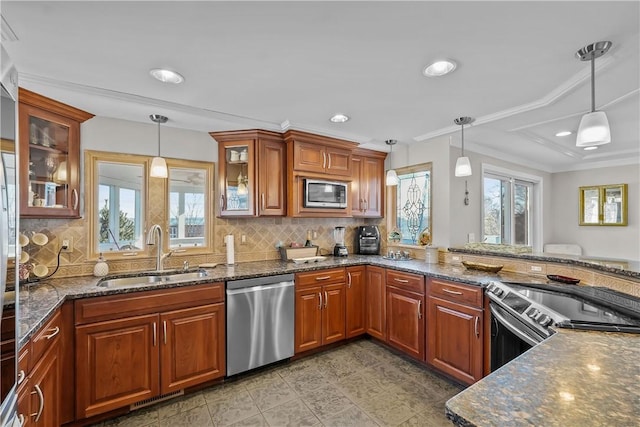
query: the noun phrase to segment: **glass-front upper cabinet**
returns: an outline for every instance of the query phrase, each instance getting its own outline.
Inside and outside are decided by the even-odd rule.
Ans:
[[[22,217],[43,218],[79,218],[79,180],[80,124],[94,115],[21,88],[19,94],[19,125],[21,178],[20,199],[20,213]]]
[[[255,216],[254,206],[256,193],[254,176],[255,166],[255,139],[249,140],[229,141],[219,142],[219,208],[220,216]]]

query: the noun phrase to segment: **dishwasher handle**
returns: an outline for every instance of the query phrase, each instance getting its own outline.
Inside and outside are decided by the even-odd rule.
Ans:
[[[281,282],[273,284],[265,285],[261,285],[246,287],[235,289],[227,289],[226,292],[227,295],[231,295],[244,294],[269,290],[285,288],[294,286],[294,282]]]

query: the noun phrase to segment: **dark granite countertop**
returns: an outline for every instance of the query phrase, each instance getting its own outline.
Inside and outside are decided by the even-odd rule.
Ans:
[[[555,335],[467,389],[447,402],[446,410],[449,417],[460,426],[483,425],[631,425],[640,418],[640,389],[636,386],[640,375],[640,335],[629,334],[560,330]],[[264,261],[243,263],[232,266],[219,265],[207,270],[210,275],[201,279],[183,283],[168,283],[111,289],[96,286],[100,279],[89,276],[73,278],[52,279],[25,287],[19,294],[20,346],[25,343],[65,300],[222,281],[357,265],[374,265],[483,287],[492,280],[530,284],[543,287],[558,287],[558,284],[549,283],[545,277],[507,272],[493,274],[467,269],[459,265],[428,264],[420,260],[401,261],[387,260],[379,256],[351,255],[345,258],[329,258],[325,261],[314,264],[297,264],[278,261]],[[630,300],[600,288],[574,286],[570,288],[574,292],[595,295],[610,302],[631,301],[631,309],[640,311],[640,301]]]
[[[343,258],[328,257],[326,261],[310,264],[298,264],[276,260],[241,263],[233,266],[219,265],[214,268],[206,269],[209,273],[207,277],[186,282],[153,284],[114,288],[96,287],[100,279],[92,276],[84,276],[73,278],[50,279],[21,288],[19,309],[20,317],[20,345],[26,342],[34,331],[40,327],[66,299],[73,299],[143,291],[157,289],[186,286],[202,283],[242,279],[290,273],[356,265],[373,265],[475,285],[482,286],[493,280],[528,282],[547,282],[543,279],[517,273],[501,272],[494,274],[466,269],[460,266],[437,264],[427,264],[421,260],[413,260],[403,261],[387,260],[380,256],[351,255]],[[114,275],[108,277],[120,277],[125,275]]]
[[[640,378],[640,334],[576,331],[561,329],[554,335],[449,400],[446,404],[447,417],[460,426],[637,426],[640,419],[640,388],[637,383]]]
[[[528,260],[543,262],[550,262],[580,266],[613,274],[640,279],[640,262],[632,260],[628,260],[559,254],[545,253],[518,253],[498,251],[493,251],[482,248],[449,248],[450,252],[466,253],[475,255],[503,257]]]

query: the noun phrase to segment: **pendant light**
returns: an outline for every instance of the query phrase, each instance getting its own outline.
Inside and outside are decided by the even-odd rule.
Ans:
[[[454,119],[454,123],[461,126],[461,142],[462,146],[461,157],[457,158],[455,169],[455,177],[461,177],[468,176],[472,175],[472,171],[470,162],[469,158],[464,155],[464,126],[473,122],[474,120],[473,118],[464,116]]]
[[[391,168],[388,170],[386,176],[386,186],[397,186],[399,181],[398,178],[397,174],[395,170]],[[390,146],[389,162],[390,166],[391,167],[391,154],[393,146],[397,143],[397,140],[391,139],[385,141],[386,144]]]
[[[576,52],[576,56],[582,61],[590,61],[591,65],[591,112],[584,115],[581,119],[577,134],[576,147],[586,147],[606,144],[611,142],[610,128],[606,114],[604,112],[595,110],[595,59],[603,55],[608,51],[612,44],[610,41],[601,41],[588,45]]]
[[[159,178],[168,178],[168,172],[167,165],[165,159],[160,156],[160,123],[166,123],[168,119],[167,117],[162,115],[152,114],[149,118],[154,122],[158,124],[158,156],[153,158],[151,165],[150,172],[150,177]]]

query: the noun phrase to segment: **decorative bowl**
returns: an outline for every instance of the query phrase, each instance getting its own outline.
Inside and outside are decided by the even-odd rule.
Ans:
[[[462,261],[462,263],[467,269],[495,273],[499,272],[503,267],[503,265],[497,265],[487,264],[476,262],[466,261]]]

